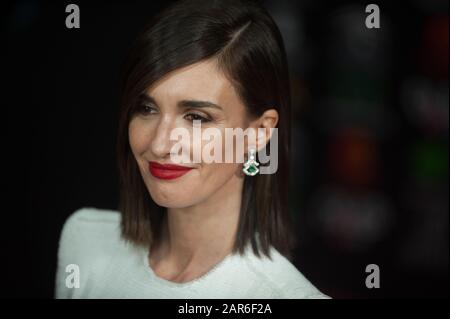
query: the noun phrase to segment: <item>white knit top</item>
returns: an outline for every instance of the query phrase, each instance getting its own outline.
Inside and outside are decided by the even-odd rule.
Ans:
[[[55,298],[177,298],[181,299],[218,298],[329,298],[313,286],[288,260],[272,247],[271,252],[272,260],[266,257],[257,257],[248,246],[244,255],[230,254],[204,275],[191,281],[183,283],[172,282],[157,276],[149,265],[148,258],[149,250],[134,245],[123,240],[120,235],[120,220],[121,216],[119,212],[92,208],[83,208],[72,214],[64,224],[59,244]]]

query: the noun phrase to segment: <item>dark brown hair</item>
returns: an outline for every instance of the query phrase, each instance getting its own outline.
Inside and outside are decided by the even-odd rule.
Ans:
[[[193,0],[177,2],[153,18],[133,45],[126,63],[119,119],[118,142],[118,157],[120,184],[120,198],[119,209],[122,214],[122,237],[136,244],[149,246],[158,242],[166,208],[158,206],[149,195],[129,145],[128,126],[133,114],[133,107],[141,94],[160,78],[172,71],[209,58],[216,58],[221,69],[232,82],[244,104],[250,117],[257,117],[270,108],[275,108],[279,114],[278,129],[279,151],[277,172],[273,174],[259,174],[252,177],[245,175],[239,223],[233,252],[243,253],[245,246],[250,242],[254,252],[259,257],[261,252],[269,257],[268,251],[271,245],[287,258],[291,258],[291,253],[294,243],[287,198],[288,188],[288,165],[290,142],[290,90],[286,55],[280,31],[266,10],[256,2],[240,0]],[[256,231],[259,235],[261,245],[257,245]]]

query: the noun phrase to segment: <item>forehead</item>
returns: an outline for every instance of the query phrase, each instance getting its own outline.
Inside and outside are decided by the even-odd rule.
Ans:
[[[186,99],[204,100],[219,104],[223,102],[236,102],[237,96],[231,83],[223,73],[219,69],[215,60],[205,60],[174,71],[168,74],[153,84],[147,91],[148,94],[160,102],[169,101],[176,101]]]

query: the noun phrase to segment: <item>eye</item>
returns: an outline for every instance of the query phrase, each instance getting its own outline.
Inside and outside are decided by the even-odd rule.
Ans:
[[[211,119],[201,115],[194,113],[189,113],[187,114],[186,114],[185,118],[189,121],[199,120],[203,123],[210,122],[211,120]]]
[[[146,103],[143,103],[138,106],[138,113],[145,116],[146,115],[154,114],[157,110],[155,107],[150,104]]]

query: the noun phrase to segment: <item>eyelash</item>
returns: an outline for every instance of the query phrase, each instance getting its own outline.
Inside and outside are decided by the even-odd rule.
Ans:
[[[147,104],[141,104],[139,107],[138,113],[144,116],[155,114],[150,112],[157,110],[156,109],[154,106]],[[196,113],[187,113],[186,116],[190,116],[192,119],[187,121],[193,122],[192,121],[196,120],[200,120],[202,123],[206,123],[211,121],[211,119]]]
[[[195,113],[189,113],[185,115],[187,116],[191,116],[192,118],[191,122],[195,120],[200,120],[202,124],[203,123],[206,123],[211,121],[211,120],[205,117]]]
[[[138,110],[137,110],[139,114],[144,115],[151,115],[150,113],[151,111],[157,109],[152,106],[148,104],[142,104],[138,105]]]

